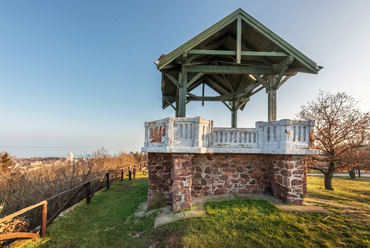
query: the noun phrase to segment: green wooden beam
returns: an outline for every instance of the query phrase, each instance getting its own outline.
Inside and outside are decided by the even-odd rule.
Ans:
[[[176,112],[176,109],[169,100],[165,101],[167,102],[168,106],[171,106]]]
[[[281,48],[288,53],[291,54],[295,55],[295,56],[299,62],[300,62],[309,69],[311,74],[312,73],[317,74],[318,70],[316,68],[316,63],[311,60],[286,42],[277,35],[275,34],[270,30],[261,24],[256,20],[250,16],[246,13],[243,13],[242,19],[248,24],[255,28],[255,29]]]
[[[180,117],[186,117],[186,110],[187,90],[187,73],[188,73],[186,64],[187,54],[188,53],[183,53],[183,61],[181,69],[181,86],[179,89],[179,97],[178,102],[179,100],[178,115]]]
[[[228,90],[228,92],[232,92],[232,90],[228,87],[230,87],[229,82],[225,81],[224,77],[219,76],[221,75],[216,74],[212,74],[212,76],[211,77],[216,80],[218,84],[223,86],[224,88]]]
[[[261,87],[247,95],[247,97],[251,97],[252,96],[260,91],[266,87],[262,86]]]
[[[199,73],[195,76],[187,83],[187,87],[190,87],[196,80],[200,78],[203,74],[201,71],[200,73]]]
[[[276,121],[276,90],[272,88],[275,83],[276,78],[275,75],[269,75],[268,82],[270,86],[270,88],[268,92],[268,122],[271,122]]]
[[[274,73],[280,72],[282,69],[290,65],[294,60],[294,56],[290,55],[288,57],[283,60],[278,64],[277,65],[273,65]]]
[[[220,94],[228,94],[229,92],[224,88],[220,85],[213,81],[211,78],[207,77],[206,80],[207,85],[214,90]]]
[[[280,82],[286,71],[288,67],[289,66],[287,66],[283,68],[280,73],[276,79],[275,83],[273,87],[275,89],[277,89],[277,87],[280,83]]]
[[[264,57],[287,57],[288,55],[287,53],[281,52],[272,52],[254,51],[242,51],[240,52],[241,56],[245,56]],[[193,49],[188,52],[188,54],[205,55],[228,55],[233,56],[237,55],[237,52],[236,51],[224,50],[201,50]]]
[[[251,67],[235,66],[219,66],[199,65],[191,65],[189,66],[188,67],[188,72],[200,72],[212,74],[252,74],[256,73],[261,74],[273,74],[273,70],[268,68]]]
[[[239,111],[239,109],[242,110],[243,110],[245,106],[247,103],[248,102],[243,102],[239,104],[238,109]]]
[[[207,55],[229,55],[234,56],[236,55],[236,51],[220,50],[200,50],[194,49],[187,52],[190,54]]]
[[[198,57],[199,57],[200,54],[195,54],[191,56],[187,59],[187,61],[185,62],[189,63]]]
[[[282,81],[281,79],[281,83],[280,81],[279,83],[276,87],[276,89],[279,89],[288,79],[292,77],[293,76],[288,75],[290,76],[285,76],[285,77]]]
[[[237,112],[238,110],[236,105],[236,101],[233,101],[232,104],[231,119],[231,127],[233,128],[237,128]]]
[[[210,97],[209,96],[203,97],[198,96],[194,97],[189,96],[188,99],[191,101],[224,101],[235,101],[235,98],[233,97],[218,96]],[[239,99],[240,102],[245,102],[249,101],[249,99],[248,97],[244,97]]]
[[[232,108],[224,101],[222,101],[223,104],[231,111],[232,111]]]
[[[223,74],[221,75],[224,81],[225,82],[226,82],[229,87],[230,90],[233,94],[234,90],[229,80],[227,79],[229,78],[226,78],[225,74]]]
[[[161,59],[159,64],[157,65],[157,69],[161,69],[165,66],[170,63],[179,56],[180,56],[182,52],[191,50],[193,48],[198,44],[203,41],[210,37],[214,34],[226,27],[230,24],[235,21],[235,19],[232,15],[228,15],[230,16],[226,17],[206,30],[201,33],[176,49],[166,56]]]
[[[194,99],[195,97],[196,99],[200,98],[200,97],[193,94],[189,92],[186,94]],[[190,99],[190,98],[189,97],[189,99]]]
[[[254,89],[260,85],[260,82],[255,82],[244,89],[243,92],[236,95],[235,94],[235,98],[239,99],[240,98],[244,96]]]
[[[268,90],[270,90],[270,88],[269,84],[264,81],[266,80],[264,80],[257,74],[253,74],[254,77]]]
[[[237,39],[236,48],[236,58],[237,64],[240,64],[241,62],[241,42],[242,34],[241,36],[242,30],[242,26],[241,19],[239,16],[237,19],[237,34],[236,41]]]
[[[237,100],[233,97],[231,96],[207,96],[203,97],[194,95],[195,94],[187,93],[187,100],[194,101],[221,101],[219,102],[226,101],[233,101]],[[165,101],[172,101],[176,100],[176,96],[162,96],[162,99]],[[238,100],[241,102],[245,102],[249,101],[250,98],[248,97],[243,97]]]
[[[178,82],[171,74],[165,73],[164,74],[176,85],[179,89],[180,86]]]

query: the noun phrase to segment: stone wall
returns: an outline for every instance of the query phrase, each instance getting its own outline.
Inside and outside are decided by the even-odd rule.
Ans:
[[[148,153],[148,175],[149,173],[148,179],[149,183],[148,188],[148,209],[150,209],[165,205],[172,205],[172,196],[173,174],[172,172],[173,168],[173,159],[172,154],[160,154]]]
[[[173,211],[179,211],[191,208],[192,195],[196,197],[206,195],[231,194],[254,194],[269,193],[283,201],[299,205],[303,204],[303,198],[306,192],[306,173],[305,156],[289,155],[245,154],[195,154],[191,155],[185,154],[159,154],[149,153],[149,182],[148,203],[149,209],[161,204],[173,205]]]
[[[267,191],[269,186],[270,166],[266,158],[266,155],[233,155],[216,154],[212,155],[194,155],[192,161],[193,183],[192,194],[195,196],[224,194],[259,194]]]
[[[191,160],[192,156],[188,155],[173,155],[173,185],[172,189],[173,199],[173,210],[174,212],[183,210],[187,210],[191,208],[192,196],[192,162]]]
[[[306,178],[307,174],[307,170],[305,162],[305,157],[297,156],[273,156],[272,159],[272,171],[270,179],[270,183],[275,196],[284,202],[289,202],[298,205],[303,205],[303,199],[306,194],[307,186],[307,182]]]

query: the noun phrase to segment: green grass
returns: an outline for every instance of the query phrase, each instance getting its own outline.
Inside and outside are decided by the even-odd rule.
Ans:
[[[146,201],[148,182],[147,177],[141,177],[139,176],[129,182],[127,178],[123,182],[118,181],[108,190],[103,191],[92,198],[90,205],[83,204],[47,228],[47,237],[43,239],[38,239],[26,243],[23,247],[146,247],[143,243],[141,238],[136,238],[132,237],[140,232],[142,236],[150,234],[154,221],[155,216],[147,217],[138,220],[133,217],[140,203]]]
[[[155,242],[158,247],[306,247],[370,247],[370,226],[369,222],[370,204],[370,178],[350,179],[336,177],[332,180],[335,191],[327,191],[323,189],[323,177],[308,176],[308,201],[329,210],[331,214],[317,213],[283,212],[265,200],[247,200],[243,198],[234,201],[212,202],[206,204],[207,217],[182,220],[154,229],[154,215],[140,219],[133,216],[140,203],[146,201],[147,189],[147,178],[141,178],[130,181],[118,182],[110,190],[105,191],[93,198],[92,202],[88,207],[84,204],[70,214],[48,227],[47,232],[47,238],[29,241],[22,247],[147,247]],[[141,235],[137,238],[131,237],[137,234]]]

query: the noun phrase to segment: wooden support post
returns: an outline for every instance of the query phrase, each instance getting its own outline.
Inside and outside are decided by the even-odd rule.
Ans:
[[[181,67],[181,86],[179,90],[179,96],[178,117],[186,117],[186,106],[187,88],[187,67],[186,63],[187,53],[184,53],[183,55],[183,59]]]
[[[236,103],[234,100],[232,103],[231,119],[231,127],[233,128],[237,128],[237,109],[238,111],[236,104]]]
[[[276,89],[274,88],[276,77],[273,75],[269,75],[268,80],[269,87],[268,94],[268,122],[271,122],[276,121]]]
[[[109,173],[110,172],[106,173],[106,178],[107,184],[106,189],[109,190]]]
[[[123,174],[123,169],[121,169],[121,181],[123,181],[124,173]]]
[[[40,237],[45,237],[46,235],[47,219],[47,202],[46,202],[42,205],[41,222]]]
[[[90,192],[90,182],[89,182],[85,184],[86,190],[86,204],[90,204],[91,199]]]
[[[205,95],[205,84],[203,81],[202,88],[202,97],[206,96]],[[202,106],[204,106],[204,101],[202,101]]]

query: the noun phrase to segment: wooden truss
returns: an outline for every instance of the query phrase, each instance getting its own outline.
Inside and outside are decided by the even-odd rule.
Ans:
[[[264,89],[268,95],[268,121],[276,121],[276,92],[290,77],[300,72],[316,74],[319,70],[315,63],[265,27],[242,10],[239,9],[156,62],[158,68],[162,74],[162,92],[163,108],[170,106],[176,111],[176,117],[186,117],[186,104],[191,101],[216,101],[222,102],[231,112],[231,127],[237,127],[237,110],[243,110],[251,96]],[[218,96],[204,96],[205,85],[217,92]],[[194,89],[202,86],[202,96],[191,93]]]

